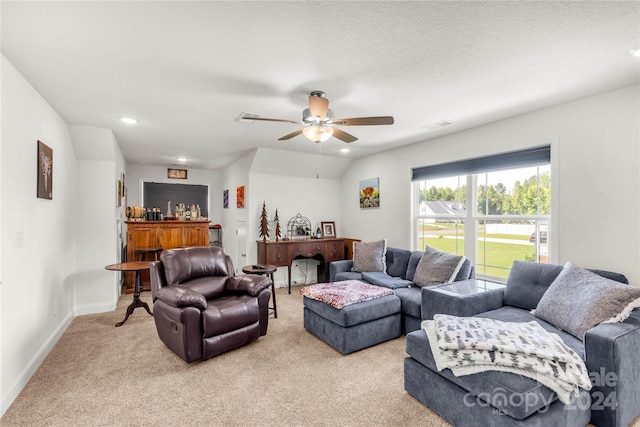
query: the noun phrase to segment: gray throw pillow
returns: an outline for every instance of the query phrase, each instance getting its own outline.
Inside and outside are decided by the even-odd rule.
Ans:
[[[386,272],[386,239],[372,242],[353,242],[353,264],[352,271],[357,272]]]
[[[568,261],[562,271],[549,287],[536,307],[534,314],[538,317],[571,334],[583,341],[585,331],[601,323],[607,323],[620,322],[626,319],[634,308],[640,306],[640,289],[617,282],[600,276],[592,272],[575,266]]]
[[[453,282],[466,259],[464,256],[443,252],[427,246],[423,255],[417,266],[413,281],[418,287],[428,286],[438,284]]]

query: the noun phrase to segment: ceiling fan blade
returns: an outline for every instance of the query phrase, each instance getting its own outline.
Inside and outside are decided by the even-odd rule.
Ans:
[[[391,116],[380,116],[378,117],[364,117],[356,118],[338,119],[334,119],[332,123],[336,125],[351,126],[374,125],[390,125],[394,123],[394,118]]]
[[[313,116],[319,117],[323,120],[326,116],[328,111],[329,100],[327,98],[318,96],[319,95],[313,95],[317,92],[312,92],[312,95],[309,96],[309,107],[311,112]]]
[[[243,116],[242,119],[245,120],[254,120],[265,121],[278,122],[282,122],[298,124],[302,124],[301,122],[297,121],[290,120],[284,119],[278,119],[261,117]]]
[[[350,143],[356,141],[358,138],[337,128],[333,127],[333,137],[334,137],[341,140],[346,143]]]
[[[299,135],[303,133],[302,129],[299,129],[284,136],[278,139],[279,140],[287,140]]]

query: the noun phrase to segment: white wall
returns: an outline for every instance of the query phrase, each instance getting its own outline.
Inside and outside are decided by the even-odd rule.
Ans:
[[[387,237],[390,246],[410,247],[410,212],[409,208],[411,168],[536,146],[545,141],[555,141],[552,153],[552,173],[556,173],[557,211],[553,212],[553,224],[557,247],[555,257],[560,264],[570,260],[579,266],[612,270],[625,274],[633,285],[640,286],[640,196],[640,87],[636,85],[549,108],[355,161],[343,178],[341,202],[344,236],[371,240]],[[381,204],[380,209],[360,209],[357,200],[358,180],[380,176]]]
[[[109,311],[116,308],[117,299],[120,293],[118,284],[119,274],[104,269],[106,265],[116,263],[120,261],[115,250],[117,238],[116,222],[112,213],[115,205],[115,188],[116,176],[114,163],[110,161],[77,161],[77,171],[78,177],[93,177],[89,179],[77,179],[77,190],[79,203],[77,213],[77,233],[78,247],[82,248],[77,255],[76,289],[74,305],[77,315]]]
[[[0,228],[3,236],[0,263],[2,271],[0,322],[0,351],[2,364],[0,369],[1,413],[5,412],[72,319],[76,264],[76,246],[75,217],[73,213],[76,209],[76,162],[67,126],[59,116],[6,59],[1,57],[1,92],[2,104],[1,129],[1,205],[3,209]],[[44,141],[53,151],[53,200],[36,199],[36,140]],[[23,233],[24,239],[21,247],[14,247],[13,238],[17,232]]]
[[[247,247],[240,247],[236,244],[237,232],[248,231],[248,203],[250,192],[253,191],[249,185],[249,172],[254,158],[256,154],[256,149],[239,159],[227,167],[222,172],[222,186],[218,196],[221,202],[223,197],[222,192],[227,189],[229,193],[229,207],[226,209],[222,208],[223,244],[225,252],[232,257],[237,272],[240,272],[242,267],[247,261],[240,254],[247,254]],[[241,209],[236,207],[236,190],[238,186],[245,186],[245,208]]]
[[[264,201],[266,205],[268,219],[273,220],[277,208],[283,236],[285,235],[288,221],[299,213],[310,221],[314,233],[321,221],[334,221],[336,225],[336,234],[341,237],[342,223],[342,218],[340,206],[341,188],[341,181],[336,179],[323,179],[294,177],[282,175],[269,175],[257,173],[250,173],[249,223],[248,252],[248,265],[257,262],[257,241],[259,237],[260,218]],[[317,261],[312,259],[295,261],[292,267],[292,282],[301,283],[311,283],[317,281]],[[287,279],[286,268],[282,267],[273,275],[277,286],[285,286]]]
[[[317,159],[316,155],[296,153],[261,148],[253,151],[223,170],[223,189],[229,189],[229,208],[222,211],[225,252],[231,256],[237,271],[241,271],[242,266],[257,262],[257,246],[256,242],[259,238],[259,225],[263,202],[267,204],[268,220],[273,220],[277,208],[281,227],[284,234],[289,219],[299,213],[309,219],[314,231],[321,221],[335,221],[337,235],[341,230],[341,211],[335,207],[340,204],[341,183],[339,179],[322,178],[324,174],[333,177],[350,164],[351,160],[327,157],[323,157],[321,164],[335,161],[335,165],[321,169],[321,178],[317,178],[315,166]],[[317,260],[300,260],[292,264],[292,282],[300,283],[317,281]],[[245,208],[236,208],[236,187],[245,185]],[[287,270],[283,266],[273,275],[277,286],[286,286]],[[242,233],[244,229],[246,233],[244,247],[236,247],[237,233]],[[222,201],[222,190],[219,196]]]
[[[121,234],[119,230],[124,208],[116,206],[117,181],[124,171],[124,158],[114,135],[110,129],[71,125],[69,129],[77,160],[77,195],[79,202],[75,213],[78,244],[81,249],[77,254],[76,288],[74,295],[74,307],[76,315],[89,314],[114,310],[120,293],[120,274],[105,270],[105,265],[121,262]]]

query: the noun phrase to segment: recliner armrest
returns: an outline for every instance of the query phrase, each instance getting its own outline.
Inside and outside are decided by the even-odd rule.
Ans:
[[[635,310],[628,319],[621,323],[604,323],[587,330],[584,336],[585,362],[593,384],[591,392],[593,405],[592,410],[591,423],[600,426],[628,426],[640,412],[640,366],[636,360],[640,352],[640,310]]]
[[[232,276],[227,279],[225,289],[227,292],[244,293],[255,297],[263,291],[271,286],[272,282],[270,278],[266,276],[251,274],[246,275]]]
[[[156,291],[156,298],[171,306],[178,308],[185,307],[195,307],[204,310],[207,306],[206,298],[201,294],[181,285],[172,285],[164,287]]]
[[[337,260],[339,261],[334,261],[329,264],[329,282],[335,282],[335,277],[338,273],[345,272],[350,272],[353,266],[353,260]]]
[[[155,301],[157,297],[157,291],[167,285],[162,261],[154,261],[149,264],[150,268],[150,281],[152,297],[152,301]]]

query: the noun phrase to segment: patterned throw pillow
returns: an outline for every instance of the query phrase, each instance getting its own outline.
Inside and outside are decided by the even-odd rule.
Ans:
[[[413,281],[416,285],[420,287],[452,282],[454,281],[467,257],[439,251],[431,247],[427,246],[423,255],[417,266]]]
[[[353,242],[353,263],[352,272],[386,272],[386,239],[372,242]]]
[[[624,321],[633,309],[640,306],[640,289],[605,278],[592,272],[575,266],[567,262],[562,271],[549,287],[536,307],[534,314],[538,317],[571,334],[583,341],[585,331],[601,323],[611,323]]]

